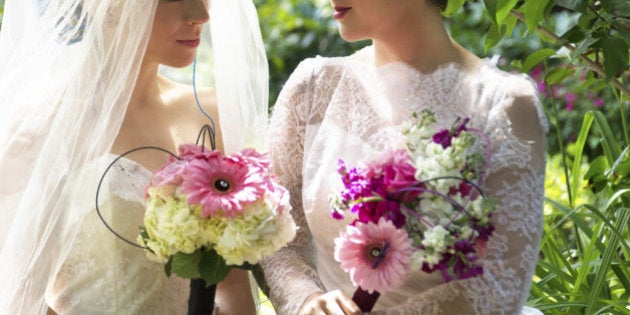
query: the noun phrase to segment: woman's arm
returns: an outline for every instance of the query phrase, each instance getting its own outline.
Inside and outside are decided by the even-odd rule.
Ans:
[[[236,268],[232,268],[227,277],[217,285],[214,315],[229,315],[231,314],[256,315],[256,307],[252,293],[248,273],[246,270]]]
[[[323,291],[315,265],[315,254],[312,242],[312,237],[304,213],[302,202],[302,165],[304,150],[304,135],[311,105],[311,84],[314,60],[310,59],[301,63],[288,80],[283,89],[274,108],[269,135],[270,150],[274,171],[280,181],[290,192],[293,218],[298,226],[297,234],[293,241],[276,253],[265,259],[262,264],[267,282],[270,288],[270,297],[278,314],[296,315],[302,303],[312,294]]]

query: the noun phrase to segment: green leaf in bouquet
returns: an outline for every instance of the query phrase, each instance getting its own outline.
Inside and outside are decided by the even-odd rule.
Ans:
[[[213,250],[207,250],[200,254],[200,259],[197,264],[199,273],[200,273],[199,277],[205,280],[207,286],[214,284],[216,284],[226,278],[231,268],[231,267],[227,265],[224,259]]]
[[[179,252],[174,255],[171,260],[171,272],[176,274],[183,278],[195,279],[201,277],[199,265],[203,255],[203,253],[198,250],[191,254],[187,254]]]

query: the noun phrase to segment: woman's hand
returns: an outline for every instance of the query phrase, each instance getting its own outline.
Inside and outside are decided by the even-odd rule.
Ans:
[[[311,295],[306,299],[299,311],[299,315],[318,315],[322,314],[331,315],[358,315],[362,314],[358,306],[347,296],[339,290],[337,290],[324,293],[319,292]]]

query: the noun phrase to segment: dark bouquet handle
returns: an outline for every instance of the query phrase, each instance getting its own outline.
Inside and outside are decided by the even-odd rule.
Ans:
[[[206,281],[202,279],[192,279],[190,282],[190,292],[188,304],[188,315],[209,315],[213,313],[214,307],[214,303],[216,291],[216,285],[206,286]]]
[[[380,295],[381,294],[377,291],[372,292],[374,293],[370,293],[364,290],[359,286],[354,293],[352,299],[362,312],[370,312],[373,308],[377,301]]]

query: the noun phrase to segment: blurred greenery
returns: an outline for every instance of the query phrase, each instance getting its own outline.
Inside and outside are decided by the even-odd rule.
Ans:
[[[269,61],[270,83],[270,106],[275,101],[282,86],[292,72],[303,59],[317,55],[326,56],[342,56],[350,54],[355,50],[368,44],[367,42],[355,43],[347,43],[338,36],[336,23],[332,18],[332,10],[328,1],[320,0],[253,0],[257,7],[262,33],[266,48]]]

